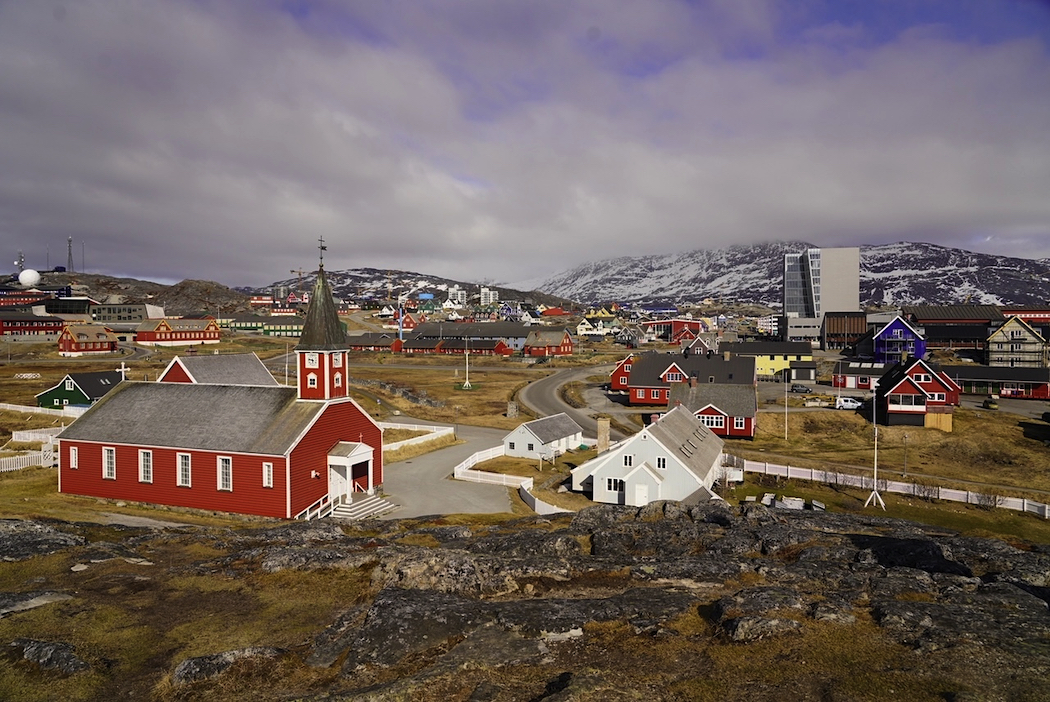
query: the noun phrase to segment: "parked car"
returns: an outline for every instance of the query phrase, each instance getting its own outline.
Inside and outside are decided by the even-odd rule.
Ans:
[[[860,409],[863,404],[859,399],[851,397],[837,397],[835,405],[836,409],[855,410]]]
[[[792,384],[790,388],[790,393],[797,393],[804,394],[812,392],[811,388],[801,384]]]
[[[998,410],[999,408],[997,398],[993,397],[989,397],[984,400],[982,404],[983,408],[991,410]]]

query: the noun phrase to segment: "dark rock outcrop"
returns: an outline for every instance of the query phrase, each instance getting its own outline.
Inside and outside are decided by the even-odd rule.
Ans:
[[[24,638],[20,638],[13,641],[10,646],[15,649],[20,649],[25,660],[34,663],[43,669],[54,671],[67,675],[89,670],[91,666],[74,653],[74,648],[70,643],[45,641]]]

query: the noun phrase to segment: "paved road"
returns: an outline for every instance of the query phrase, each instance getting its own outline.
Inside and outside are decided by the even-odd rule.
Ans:
[[[458,481],[450,478],[453,467],[474,453],[500,445],[507,432],[502,430],[460,425],[457,429],[457,436],[465,442],[410,459],[385,466],[383,489],[388,500],[402,507],[384,518],[395,519],[457,513],[499,513],[511,511],[507,487]],[[406,423],[430,424],[431,422],[400,417]]]

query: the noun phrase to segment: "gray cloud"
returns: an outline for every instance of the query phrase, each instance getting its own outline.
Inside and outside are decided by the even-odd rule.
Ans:
[[[279,3],[83,0],[73,3],[0,3],[0,238],[12,258],[22,248],[31,266],[64,263],[68,235],[89,270],[157,279],[210,278],[234,285],[261,285],[315,264],[318,236],[328,241],[327,267],[402,268],[462,279],[533,280],[589,259],[799,238],[824,245],[924,240],[1009,255],[1050,257],[1050,91],[1046,28],[982,41],[957,38],[942,26],[903,27],[890,38],[873,37],[862,25],[786,16],[778,3],[563,3],[422,2],[304,3],[290,14]]]

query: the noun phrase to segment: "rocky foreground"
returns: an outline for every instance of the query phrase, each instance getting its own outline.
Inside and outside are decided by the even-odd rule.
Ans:
[[[418,520],[360,523],[326,521],[241,530],[124,528],[103,533],[83,525],[18,521],[0,522],[0,583],[0,641],[10,653],[0,664],[0,694],[19,688],[21,698],[48,699],[56,691],[85,699],[150,696],[162,699],[569,700],[1050,700],[1050,549],[961,536],[899,520],[810,512],[774,512],[760,505],[683,507],[676,503],[656,503],[643,509],[597,506],[571,516],[466,526]],[[211,606],[206,617],[241,621],[254,584],[292,588],[296,579],[323,573],[332,588],[349,578],[361,582],[360,595],[315,613],[315,629],[294,634],[296,621],[265,621],[253,637],[210,637],[244,644],[209,651],[194,607]],[[143,641],[136,656],[89,628],[66,625],[79,617],[98,626],[122,624]],[[130,619],[98,614],[123,603]],[[281,590],[309,599],[309,588]],[[166,625],[156,610],[171,606]],[[255,617],[276,610],[258,606]]]

